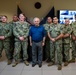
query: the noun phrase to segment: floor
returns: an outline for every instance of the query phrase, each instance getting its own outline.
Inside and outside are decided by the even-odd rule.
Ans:
[[[70,64],[66,67],[63,66],[62,70],[60,71],[57,70],[57,66],[55,65],[51,67],[48,67],[46,62],[43,62],[43,64],[42,68],[39,68],[37,64],[35,67],[31,67],[31,62],[29,66],[25,66],[24,63],[19,63],[16,67],[12,67],[12,65],[9,65],[8,67],[7,62],[5,55],[3,53],[3,56],[0,60],[0,75],[76,75],[76,63],[74,63]]]

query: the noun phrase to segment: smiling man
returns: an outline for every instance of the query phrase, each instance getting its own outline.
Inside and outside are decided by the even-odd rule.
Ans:
[[[27,60],[28,58],[27,50],[28,42],[28,38],[27,38],[29,34],[29,25],[26,21],[25,23],[25,16],[22,12],[19,16],[19,20],[20,21],[16,22],[16,25],[13,29],[13,33],[15,37],[15,47],[14,51],[15,49],[14,55],[15,63],[11,66],[14,67],[19,63],[19,56],[20,58],[19,54],[20,56],[21,46],[23,51],[23,56],[24,64],[27,66],[29,66],[29,64]]]
[[[48,64],[48,66],[51,66],[55,64],[55,50],[57,53],[57,60],[58,66],[58,70],[61,70],[62,68],[62,38],[64,34],[62,26],[58,23],[58,18],[55,16],[53,19],[53,23],[48,31],[48,36],[50,40],[50,53],[51,63]]]
[[[64,66],[68,66],[70,57],[69,55],[70,45],[70,36],[72,32],[72,29],[69,23],[70,23],[70,20],[69,19],[65,19],[64,30],[63,42],[64,52],[64,57],[65,59]]]
[[[40,19],[36,17],[35,19],[34,17],[33,23],[34,21],[34,26],[31,27],[30,30],[29,34],[30,38],[30,44],[32,47],[32,67],[34,67],[37,63],[37,49],[38,51],[38,63],[40,68],[42,65],[42,57],[43,51],[42,53],[43,47],[45,44],[45,40],[46,32],[43,26],[38,23],[40,23]]]
[[[10,51],[10,43],[11,39],[10,41],[11,33],[11,27],[9,26],[12,26],[8,23],[7,22],[8,19],[7,16],[3,15],[5,16],[2,16],[2,23],[0,23],[0,57],[2,57],[2,52],[4,48],[8,61],[7,65],[8,64],[9,66],[12,62],[12,57]]]

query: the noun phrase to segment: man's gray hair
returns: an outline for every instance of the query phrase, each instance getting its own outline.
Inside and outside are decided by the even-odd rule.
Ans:
[[[41,20],[37,17],[36,16],[33,20],[34,23],[35,19],[38,19],[39,21]]]

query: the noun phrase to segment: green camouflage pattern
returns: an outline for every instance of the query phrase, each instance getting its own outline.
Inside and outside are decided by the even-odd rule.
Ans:
[[[2,56],[2,52],[4,48],[6,55],[8,59],[11,59],[12,58],[10,50],[10,40],[11,42],[10,38],[12,33],[10,24],[8,23],[0,23],[0,36],[4,36],[6,38],[4,40],[0,40],[0,56]]]
[[[62,63],[62,39],[60,39],[55,42],[52,42],[50,39],[50,57],[52,62],[55,62],[55,50],[57,54],[57,63],[61,65]],[[57,25],[53,24],[49,27],[51,28],[47,31],[49,32],[51,37],[54,38],[58,37],[60,34],[64,33],[62,25],[58,24]]]
[[[28,59],[27,51],[28,41],[27,36],[28,38],[29,32],[29,24],[26,22],[25,22],[21,24],[20,22],[16,22],[16,24],[14,28],[13,29],[13,33],[15,37],[15,48],[14,59],[17,61],[18,60],[20,56],[21,49],[22,47],[23,53],[23,59],[26,60]],[[21,36],[25,37],[24,38],[24,41],[20,41],[19,38]]]

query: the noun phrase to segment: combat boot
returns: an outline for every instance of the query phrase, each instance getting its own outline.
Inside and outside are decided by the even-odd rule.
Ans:
[[[15,62],[12,66],[13,67],[14,67],[20,62],[16,61]]]
[[[27,66],[29,66],[29,62],[26,60],[25,59],[24,64]]]
[[[52,66],[56,63],[52,62],[51,62],[47,65],[50,66]]]
[[[72,58],[69,62],[71,63],[75,63],[75,58]]]
[[[58,65],[58,70],[61,70],[62,69],[62,65]]]
[[[64,66],[68,66],[68,64],[70,63],[66,62],[65,61]]]
[[[12,60],[8,60],[7,66],[8,64],[9,66],[12,62]]]

